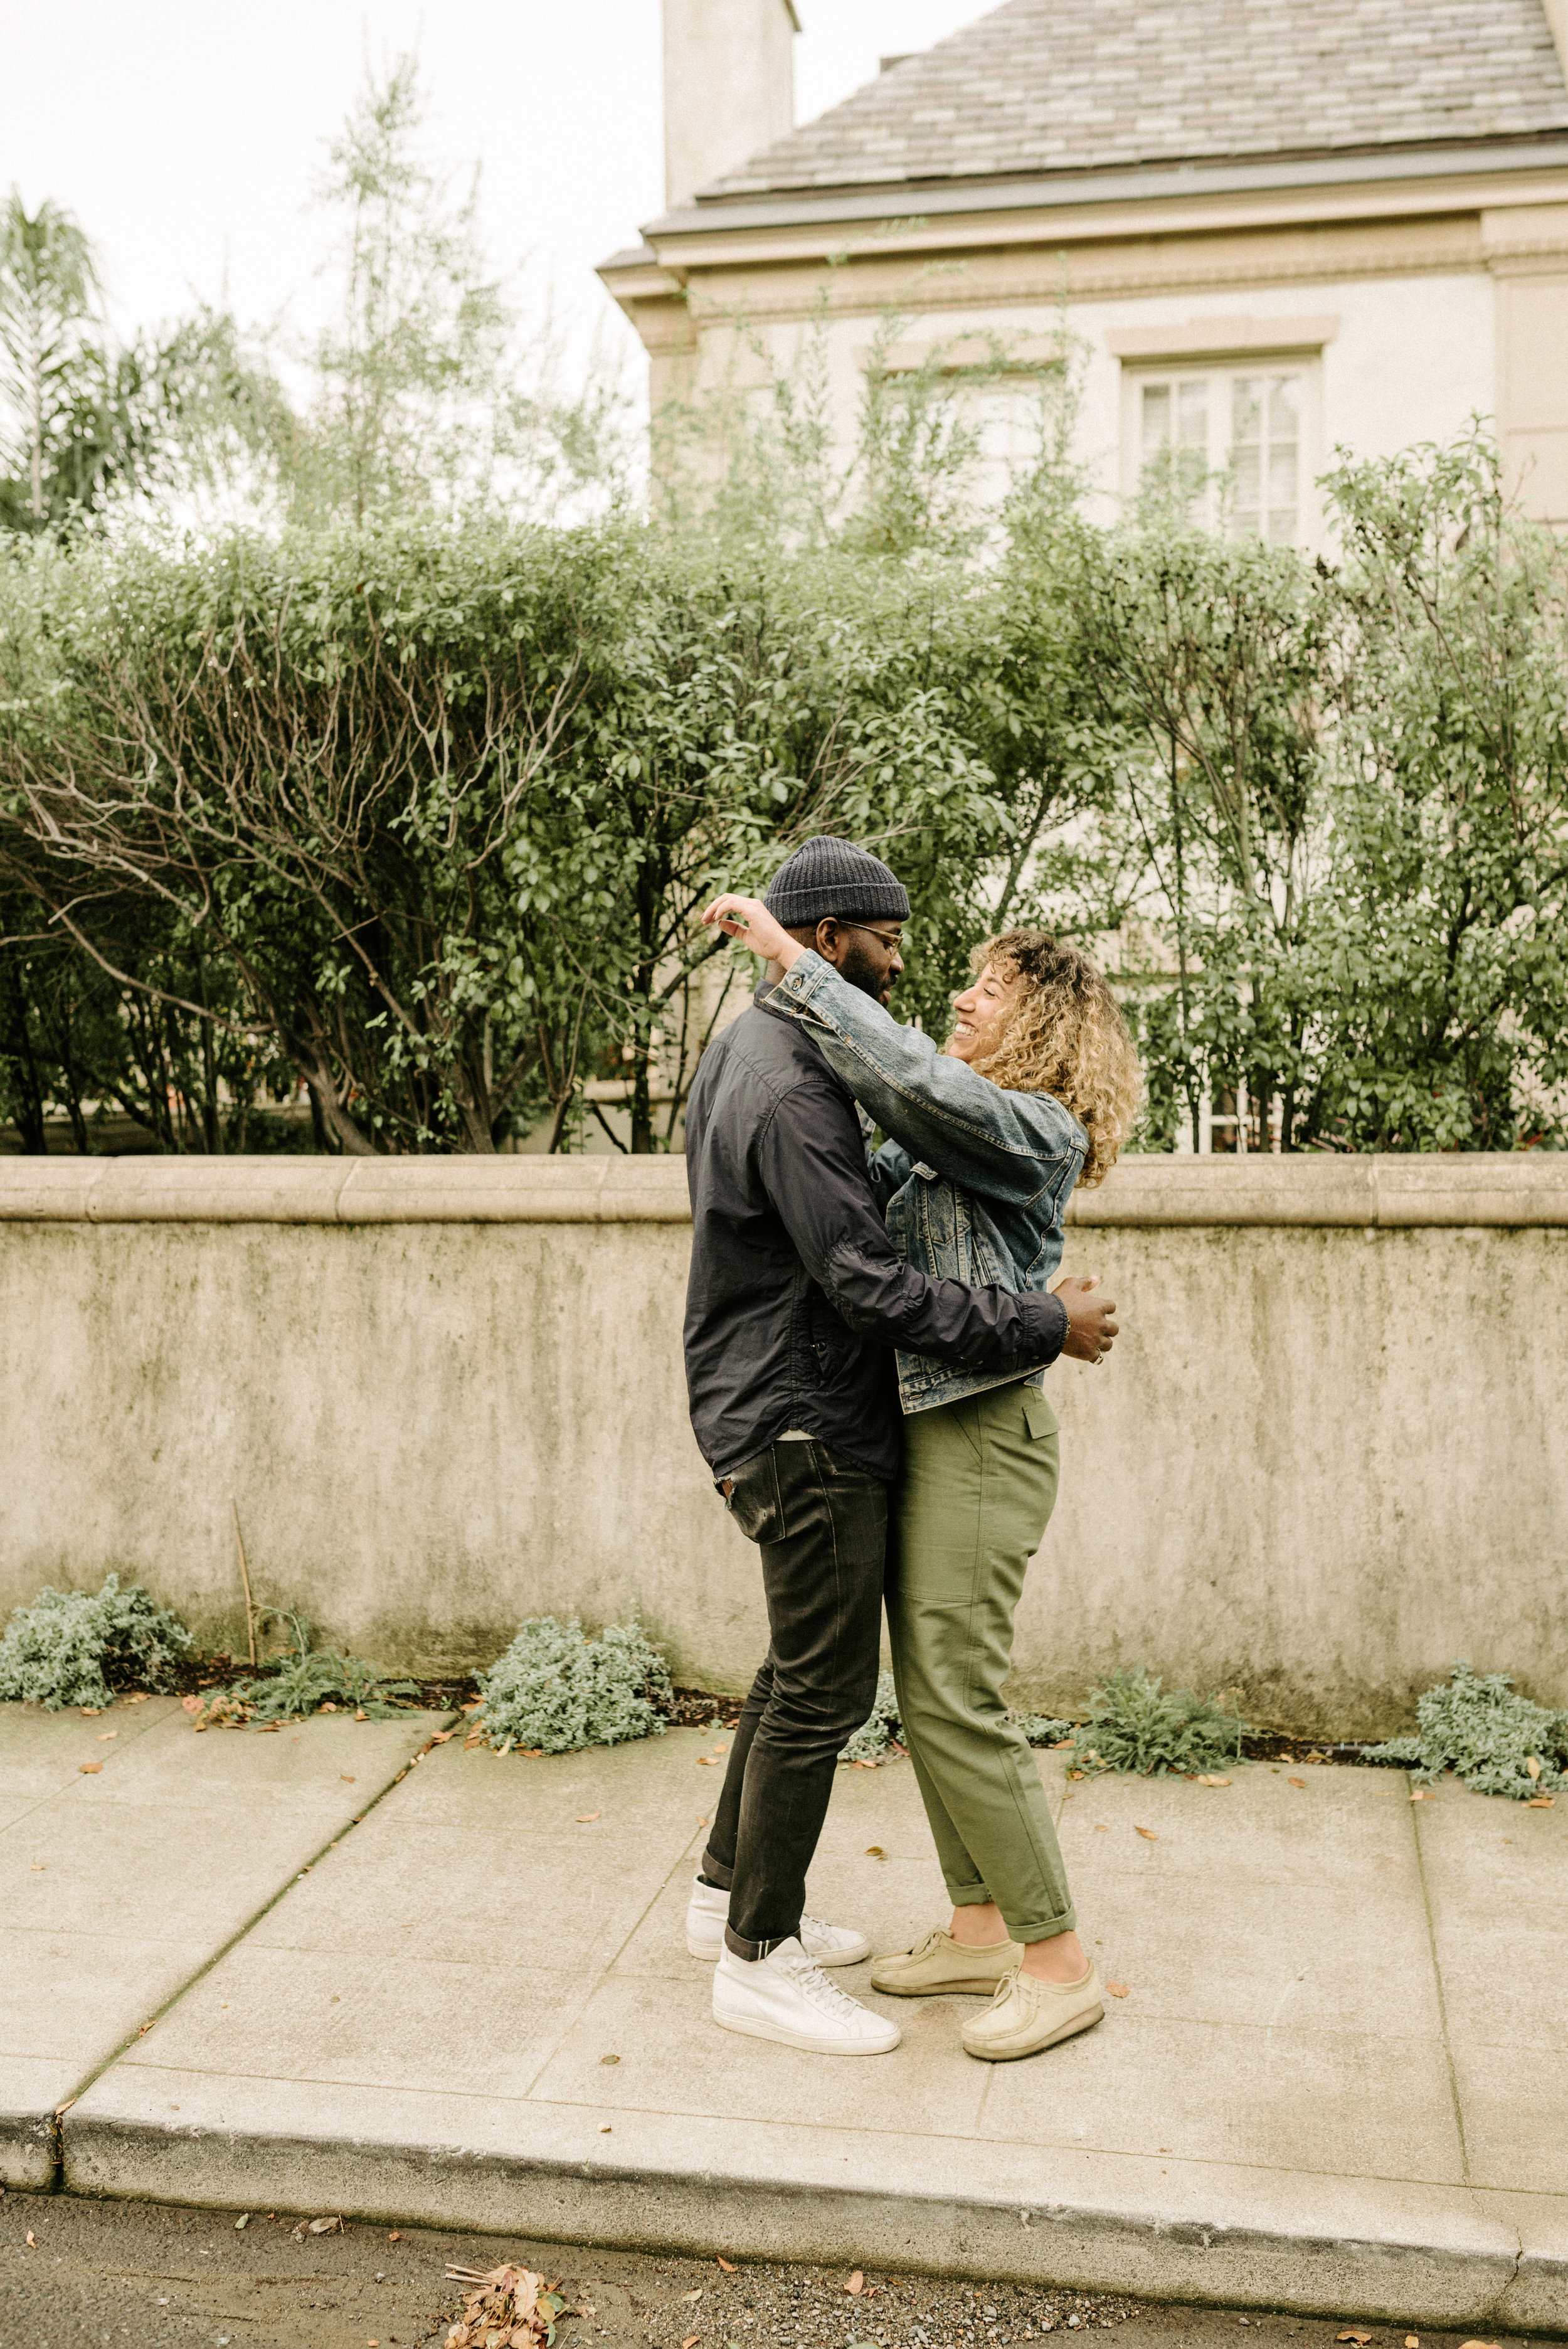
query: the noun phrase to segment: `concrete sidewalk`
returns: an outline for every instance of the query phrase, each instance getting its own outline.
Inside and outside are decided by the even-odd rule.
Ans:
[[[1047,1756],[1081,1920],[1108,1979],[1128,1986],[1097,2030],[1026,2064],[982,2066],[958,2047],[963,2001],[893,2002],[905,2040],[887,2059],[836,2064],[713,2029],[707,1970],[685,1955],[681,1914],[719,1771],[698,1764],[723,1739],[678,1731],[636,1746],[533,1762],[450,1744],[434,1752],[284,1892],[82,2094],[60,2124],[67,2189],[210,2205],[347,2213],[582,2241],[1038,2279],[1074,2287],[1521,2330],[1568,2330],[1568,1813],[1484,1801],[1451,1785],[1413,1806],[1402,1773],[1242,1766],[1228,1788],[1122,1780],[1068,1784]],[[946,1913],[911,1770],[842,1771],[811,1886],[811,1905],[896,1948]],[[254,1854],[232,1808],[203,1823],[211,1906],[237,1915]],[[321,1778],[372,1751],[370,1726],[315,1721],[290,1750]],[[230,1785],[276,1767],[273,1738],[211,1733]],[[411,1749],[401,1723],[385,1734],[389,1776]],[[8,1708],[13,1752],[39,1719]]]
[[[175,1698],[119,1701],[101,1714],[0,1703],[0,2183],[46,2187],[57,2172],[57,2109],[213,1960],[389,1784],[446,1716],[428,1713],[381,1724],[325,1718],[269,1733],[196,1733]]]

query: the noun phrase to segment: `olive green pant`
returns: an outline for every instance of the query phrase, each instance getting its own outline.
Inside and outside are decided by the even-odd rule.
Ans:
[[[1059,1472],[1058,1423],[1040,1391],[1016,1383],[907,1417],[903,1471],[890,1548],[886,1603],[901,1721],[952,1901],[957,1907],[995,1899],[1015,1940],[1038,1941],[1075,1929],[1076,1918],[1046,1795],[1031,1748],[1008,1718],[1001,1689],[1011,1661],[1014,1619],[1029,1560],[1037,1549],[1055,1505]]]

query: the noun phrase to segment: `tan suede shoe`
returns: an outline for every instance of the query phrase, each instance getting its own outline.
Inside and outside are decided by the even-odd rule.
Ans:
[[[969,1948],[956,1941],[944,1930],[934,1930],[909,1951],[890,1954],[875,1960],[871,1975],[872,1987],[887,1994],[914,1996],[962,1993],[991,1995],[1004,1977],[1022,1961],[1023,1947],[1010,1940],[986,1948]]]
[[[1005,2061],[1032,2054],[1096,2024],[1103,2016],[1102,1990],[1093,1961],[1078,1982],[1058,1985],[1016,1971],[1009,1973],[997,1989],[992,2007],[964,2024],[960,2037],[965,2051],[980,2060]]]

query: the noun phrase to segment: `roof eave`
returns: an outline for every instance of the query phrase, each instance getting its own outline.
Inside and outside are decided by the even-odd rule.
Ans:
[[[728,233],[887,222],[891,230],[909,219],[1166,201],[1178,198],[1414,181],[1447,177],[1502,175],[1568,167],[1567,136],[1501,140],[1290,159],[1255,158],[1043,174],[1012,181],[890,181],[821,194],[797,190],[699,202],[650,221],[641,233],[656,252],[694,237],[707,243]]]

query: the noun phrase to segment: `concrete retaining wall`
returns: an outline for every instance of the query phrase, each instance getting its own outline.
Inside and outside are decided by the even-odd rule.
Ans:
[[[753,1557],[716,1503],[687,1427],[678,1337],[689,1233],[680,1160],[15,1160],[0,1163],[0,1605],[26,1604],[44,1582],[94,1586],[108,1568],[143,1581],[216,1646],[243,1641],[230,1501],[237,1501],[258,1597],[297,1604],[332,1638],[383,1661],[432,1667],[489,1661],[526,1614],[578,1612],[590,1625],[638,1612],[685,1682],[743,1686],[766,1641]],[[1568,1519],[1568,1157],[1130,1160],[1077,1209],[1065,1268],[1099,1271],[1120,1304],[1126,1334],[1103,1369],[1058,1364],[1048,1383],[1064,1424],[1064,1495],[1018,1619],[1017,1692],[1045,1708],[1068,1710],[1117,1662],[1143,1661],[1186,1683],[1238,1689],[1253,1718],[1320,1734],[1385,1733],[1457,1656],[1512,1673],[1542,1702],[1568,1703],[1563,1588]]]

